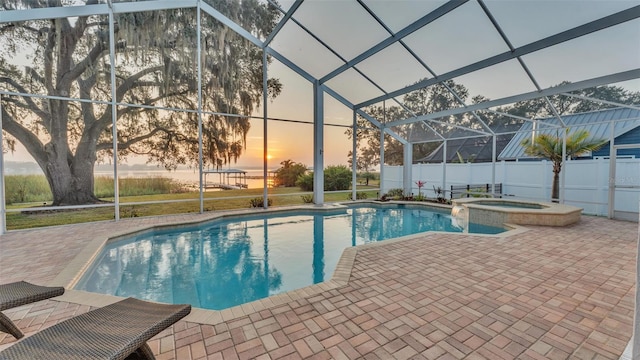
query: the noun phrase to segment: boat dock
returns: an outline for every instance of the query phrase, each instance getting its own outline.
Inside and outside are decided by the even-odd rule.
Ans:
[[[203,171],[204,179],[204,188],[208,189],[239,190],[249,188],[246,182],[247,178],[246,171],[239,169],[223,169],[207,170]],[[216,173],[218,175],[216,181],[209,181],[208,177],[212,175],[215,177]]]
[[[248,184],[236,183],[235,185],[220,183],[209,183],[205,182],[205,188],[208,189],[213,189],[234,190],[244,189],[248,188]]]

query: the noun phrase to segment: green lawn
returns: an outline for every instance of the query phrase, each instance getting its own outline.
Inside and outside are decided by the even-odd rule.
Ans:
[[[34,202],[30,203],[15,203],[7,206],[7,210],[21,210],[17,212],[7,212],[7,228],[11,230],[115,219],[113,206],[86,209],[64,210],[50,210],[29,212],[29,208],[44,206],[42,202]],[[120,197],[120,217],[123,218],[199,212],[199,192],[184,192],[182,193],[146,195]],[[249,208],[250,199],[263,196],[263,189],[245,189],[243,190],[213,191],[205,193],[204,210],[209,211]],[[273,202],[271,207],[277,207],[303,204],[300,188],[274,188],[268,190],[269,196]],[[348,193],[325,193],[325,202],[346,201],[352,194]],[[360,185],[358,191],[367,193],[368,198],[376,198],[377,190],[367,190],[367,187]],[[141,202],[158,202],[161,201],[173,201],[169,203],[143,204],[131,204]],[[114,198],[105,197],[101,199],[113,204]],[[371,185],[368,189],[375,188]]]

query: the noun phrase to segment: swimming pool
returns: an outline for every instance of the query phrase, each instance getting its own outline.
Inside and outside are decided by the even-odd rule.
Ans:
[[[452,222],[447,210],[434,209],[405,205],[366,205],[315,212],[310,210],[281,213],[272,213],[220,219],[197,225],[175,229],[159,230],[108,243],[75,287],[80,290],[122,296],[128,296],[168,303],[188,303],[201,308],[219,310],[321,282],[330,279],[344,249],[348,247],[432,230],[437,231],[462,232]],[[468,232],[496,234],[505,229],[472,224]]]

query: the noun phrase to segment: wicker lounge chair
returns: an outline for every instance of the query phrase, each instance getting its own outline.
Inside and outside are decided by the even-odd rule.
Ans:
[[[132,359],[155,359],[146,341],[170,326],[188,314],[191,310],[191,305],[170,305],[153,303],[132,298],[128,298],[118,302],[77,316],[54,325],[24,339],[1,352],[0,359],[7,360],[76,360],[109,359],[113,360]]]
[[[63,287],[48,287],[35,285],[24,281],[11,283],[0,285],[0,332],[9,333],[17,339],[21,339],[24,335],[8,317],[1,312],[5,310],[61,295],[65,292]]]

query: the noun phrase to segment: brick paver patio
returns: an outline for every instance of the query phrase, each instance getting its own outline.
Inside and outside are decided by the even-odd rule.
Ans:
[[[630,338],[632,328],[636,246],[639,224],[583,216],[581,223],[565,228],[527,227],[527,231],[505,237],[474,236],[433,233],[407,240],[383,242],[358,248],[350,278],[346,285],[283,303],[252,308],[236,316],[218,316],[215,322],[187,318],[154,338],[149,344],[159,359],[515,359],[618,359]],[[181,216],[139,219],[12,232],[0,238],[0,283],[24,279],[41,284],[51,283],[85,246],[88,233],[93,237],[111,234],[114,228],[123,230],[184,219],[192,221],[204,215]],[[4,312],[28,335],[57,322],[89,310],[90,306],[52,299]],[[0,349],[9,346],[14,340],[10,336],[0,335]]]

